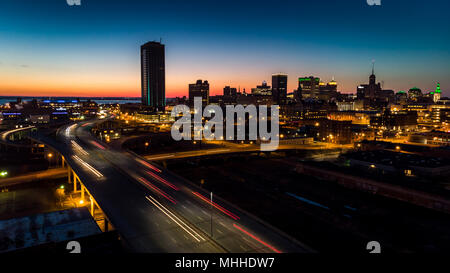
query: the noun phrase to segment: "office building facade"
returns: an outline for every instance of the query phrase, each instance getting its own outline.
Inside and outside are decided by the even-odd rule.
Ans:
[[[142,105],[151,107],[155,111],[163,111],[166,105],[165,92],[165,46],[158,42],[149,42],[141,46],[141,93]]]
[[[287,101],[287,86],[288,76],[285,74],[273,74],[272,77],[272,92],[273,102],[277,104],[278,105],[285,105]]]
[[[207,80],[203,81],[200,78],[196,83],[192,84],[189,84],[189,102],[190,106],[194,106],[194,97],[201,97],[202,99],[202,106],[204,107],[209,104],[209,84]]]

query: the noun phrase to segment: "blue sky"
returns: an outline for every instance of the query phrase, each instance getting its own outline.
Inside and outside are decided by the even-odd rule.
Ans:
[[[168,96],[186,95],[188,84],[199,78],[210,80],[212,94],[220,93],[224,85],[239,86],[248,90],[265,79],[270,83],[271,74],[277,72],[289,73],[289,90],[297,87],[296,77],[314,75],[328,81],[334,76],[343,92],[355,92],[357,84],[366,82],[374,58],[378,80],[383,82],[386,89],[405,90],[417,85],[425,91],[431,91],[439,80],[445,95],[450,95],[450,21],[448,13],[450,1],[442,0],[419,1],[415,0],[382,0],[382,6],[368,6],[365,0],[255,1],[195,1],[162,0],[158,1],[81,0],[81,6],[68,6],[65,0],[5,0],[0,3],[0,95],[119,95],[140,96],[139,46],[149,40],[162,40],[166,45],[166,83]]]

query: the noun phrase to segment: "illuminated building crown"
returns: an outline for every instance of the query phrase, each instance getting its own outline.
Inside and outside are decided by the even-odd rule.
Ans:
[[[441,83],[437,83],[437,87],[436,88],[435,93],[441,93],[440,84]]]

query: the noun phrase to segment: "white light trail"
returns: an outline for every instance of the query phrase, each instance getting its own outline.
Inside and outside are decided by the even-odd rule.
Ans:
[[[71,130],[78,125],[76,124],[74,124],[66,128],[65,133],[66,137],[69,137],[70,135]]]
[[[154,198],[151,196],[146,196],[147,201],[148,200],[167,216],[185,231],[195,239],[195,240],[199,242],[201,241],[205,241],[205,239],[180,219],[169,210],[166,208]]]
[[[173,157],[175,156],[172,154],[171,155],[163,156],[150,157],[147,159],[152,160],[161,159]]]
[[[5,140],[6,140],[6,137],[10,134],[20,131],[29,129],[34,128],[36,127],[34,126],[27,126],[29,127],[20,128],[4,132],[2,135],[2,139]]]
[[[72,157],[76,160],[82,165],[88,169],[98,177],[103,177],[103,175],[98,171],[90,165],[77,156],[75,155]]]
[[[83,155],[89,155],[89,153],[82,148],[76,141],[72,140],[71,141],[72,145],[74,149],[75,150],[82,154]]]

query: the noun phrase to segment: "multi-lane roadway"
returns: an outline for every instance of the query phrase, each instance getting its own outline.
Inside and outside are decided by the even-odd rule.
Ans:
[[[283,253],[281,252],[312,252],[310,248],[298,242],[246,212],[227,202],[213,195],[211,200],[211,193],[206,192],[163,168],[125,151],[112,149],[94,138],[90,133],[90,129],[97,121],[88,121],[61,127],[57,132],[56,138],[39,134],[34,138],[52,147],[62,154],[91,194],[122,237],[130,249],[139,252],[226,252],[238,253],[253,252]]]

